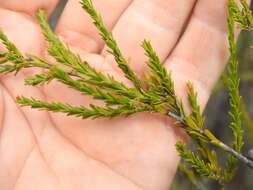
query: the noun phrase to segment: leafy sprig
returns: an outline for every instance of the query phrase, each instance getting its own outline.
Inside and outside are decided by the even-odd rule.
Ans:
[[[186,162],[196,171],[202,176],[203,176],[219,181],[223,181],[222,171],[221,169],[217,167],[217,165],[211,163],[207,163],[203,160],[202,160],[193,152],[188,149],[187,148],[185,144],[181,142],[180,142],[176,145],[178,152],[179,152],[181,157],[183,157]]]
[[[240,5],[234,0],[229,0],[228,6],[230,14],[230,19],[231,17],[233,21],[239,24],[239,27],[244,30],[251,30],[253,25],[253,19],[252,12],[251,12],[249,4],[248,4],[247,0],[240,0]]]
[[[233,145],[234,151],[240,152],[244,144],[243,138],[244,132],[242,128],[242,124],[241,117],[242,115],[241,110],[242,102],[241,97],[239,93],[239,89],[240,81],[238,74],[239,73],[238,68],[239,64],[237,58],[237,47],[235,37],[235,26],[237,22],[240,26],[240,27],[246,30],[250,29],[253,19],[251,11],[250,12],[248,3],[244,0],[240,0],[243,9],[239,9],[239,6],[233,1],[235,0],[230,0],[228,4],[228,11],[229,15],[227,20],[228,26],[228,30],[229,36],[228,36],[230,56],[228,67],[228,73],[226,79],[226,86],[228,87],[229,93],[230,112],[229,113],[231,121],[229,127],[231,128],[234,138]],[[237,168],[237,163],[238,159],[234,156],[230,154],[226,167],[226,180],[229,181],[235,176]]]
[[[100,34],[105,43],[110,50],[107,51],[113,56],[115,60],[118,64],[118,67],[122,70],[125,75],[126,78],[130,80],[139,91],[142,91],[142,85],[140,80],[136,74],[131,69],[128,64],[129,64],[127,60],[123,57],[122,53],[119,48],[116,41],[113,36],[106,28],[103,23],[103,21],[100,15],[99,15],[95,9],[91,0],[82,0],[81,3],[83,8],[90,16],[93,20],[95,25],[100,32]]]
[[[89,108],[83,107],[85,106],[75,107],[67,104],[59,103],[48,103],[37,100],[33,98],[17,97],[17,102],[22,106],[28,106],[37,109],[41,110],[45,110],[58,113],[64,113],[70,116],[80,117],[84,119],[90,118],[94,119],[99,118],[112,118],[117,116],[126,115],[130,115],[134,112],[138,111],[139,112],[144,111],[142,110],[134,110],[139,108],[132,108],[134,107],[124,105],[117,109],[109,108],[102,107],[91,104]]]

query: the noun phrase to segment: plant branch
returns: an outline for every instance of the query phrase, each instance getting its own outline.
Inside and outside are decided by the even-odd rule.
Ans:
[[[219,139],[215,138],[215,141],[209,141],[210,144],[215,145],[215,146],[224,150],[234,156],[239,160],[245,164],[252,169],[253,169],[253,161],[247,157],[240,153],[236,151],[232,148],[227,145],[221,141]],[[171,112],[168,112],[168,116],[183,124],[187,123],[186,122],[185,118],[181,116],[179,116]],[[197,134],[202,135],[206,137],[211,140],[209,136],[207,136],[206,132],[205,134],[205,130],[194,130],[194,132],[199,133]],[[187,127],[185,124],[184,127]],[[193,130],[192,128],[191,130]]]

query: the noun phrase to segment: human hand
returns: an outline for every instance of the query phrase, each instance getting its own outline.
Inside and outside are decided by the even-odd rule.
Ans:
[[[170,120],[161,116],[142,113],[126,118],[91,120],[83,120],[45,112],[36,111],[29,108],[21,108],[15,104],[15,97],[19,95],[38,98],[49,102],[54,101],[64,102],[76,105],[86,105],[93,101],[58,83],[53,83],[44,87],[29,87],[22,85],[25,78],[41,71],[31,69],[20,73],[16,76],[9,75],[1,76],[1,83],[0,116],[2,124],[0,128],[0,189],[7,190],[11,189],[20,190],[35,189],[40,190],[77,190],[86,189],[94,190],[98,189],[122,190],[127,189],[167,190],[172,182],[179,160],[178,154],[175,149],[175,143],[182,138],[181,131],[174,126]],[[143,63],[146,59],[140,45],[144,39],[150,40],[159,56],[167,69],[172,71],[177,94],[183,98],[186,93],[185,82],[192,81],[199,95],[199,104],[204,108],[213,87],[224,67],[227,57],[226,8],[226,0],[208,0],[204,1],[188,0],[140,0],[136,1],[126,0],[109,0],[103,1],[93,0],[95,6],[104,19],[106,25],[114,34],[125,57],[131,57],[131,67],[140,74],[146,69]],[[60,38],[92,65],[102,72],[110,74],[123,81],[123,76],[118,69],[111,55],[107,54],[103,42],[89,17],[82,9],[77,0],[69,0],[58,25],[56,31]],[[36,11],[41,8],[51,14],[58,0],[25,0],[21,1],[13,0],[0,0],[0,27],[17,46],[25,52],[47,57],[46,50],[46,45],[35,18]]]

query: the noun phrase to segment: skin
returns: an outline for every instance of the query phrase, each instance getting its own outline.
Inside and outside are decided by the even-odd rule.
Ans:
[[[68,117],[62,114],[54,114],[20,107],[15,102],[15,97],[19,95],[38,98],[45,101],[53,101],[64,102],[76,105],[87,105],[94,101],[56,82],[44,87],[29,87],[23,85],[23,79],[42,71],[34,69],[22,71],[16,76],[11,75],[1,76],[0,97],[0,190],[96,190],[104,189],[117,190],[167,190],[171,184],[177,168],[179,157],[175,149],[175,143],[186,136],[167,118],[161,116],[142,113],[126,118],[91,120],[84,120]],[[198,92],[200,105],[203,110],[213,88],[225,66],[228,55],[227,49],[226,6],[227,0],[126,0],[93,0],[95,7],[101,14],[108,29],[112,31],[124,55],[131,58],[132,62],[131,66],[136,72],[141,73],[146,69],[143,63],[146,59],[139,44],[145,39],[150,40],[166,68],[172,72],[178,96],[185,100],[186,92],[185,82],[191,81]],[[118,69],[112,57],[105,52],[106,48],[87,14],[81,8],[77,0],[69,0],[58,24],[56,31],[59,37],[93,66],[104,73],[112,75],[119,80],[127,83],[122,74]],[[46,52],[46,45],[35,18],[36,11],[41,8],[45,9],[49,15],[53,12],[58,0],[0,0],[0,27],[17,46],[25,53],[30,53],[50,59]]]

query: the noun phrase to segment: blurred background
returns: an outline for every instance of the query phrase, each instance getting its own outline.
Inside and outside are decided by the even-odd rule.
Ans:
[[[244,154],[247,155],[248,150],[253,149],[253,51],[250,47],[253,43],[253,32],[242,32],[239,38],[238,43],[239,50],[238,52],[238,56],[240,64],[240,70],[241,86],[240,88],[243,99],[243,104],[242,108],[243,116],[243,127],[245,131],[245,145],[243,151]],[[220,139],[221,139],[228,144],[231,142],[231,130],[227,127],[229,122],[228,112],[229,108],[228,99],[228,94],[227,90],[224,86],[221,80],[217,85],[213,92],[213,94],[205,111],[206,118],[206,126]],[[240,164],[239,170],[235,178],[230,185],[227,186],[226,189],[231,190],[253,190],[253,171],[242,164]],[[189,182],[185,176],[179,171],[176,176],[173,185],[170,190],[193,190],[197,188]],[[62,0],[57,9],[57,10],[50,21],[52,28],[56,25],[59,16],[65,5],[67,0]],[[209,190],[221,189],[219,185],[211,180],[207,180],[203,179],[203,183],[205,184],[205,188]],[[220,152],[219,156],[222,164],[222,159],[226,160],[227,155],[223,153],[225,152]]]

